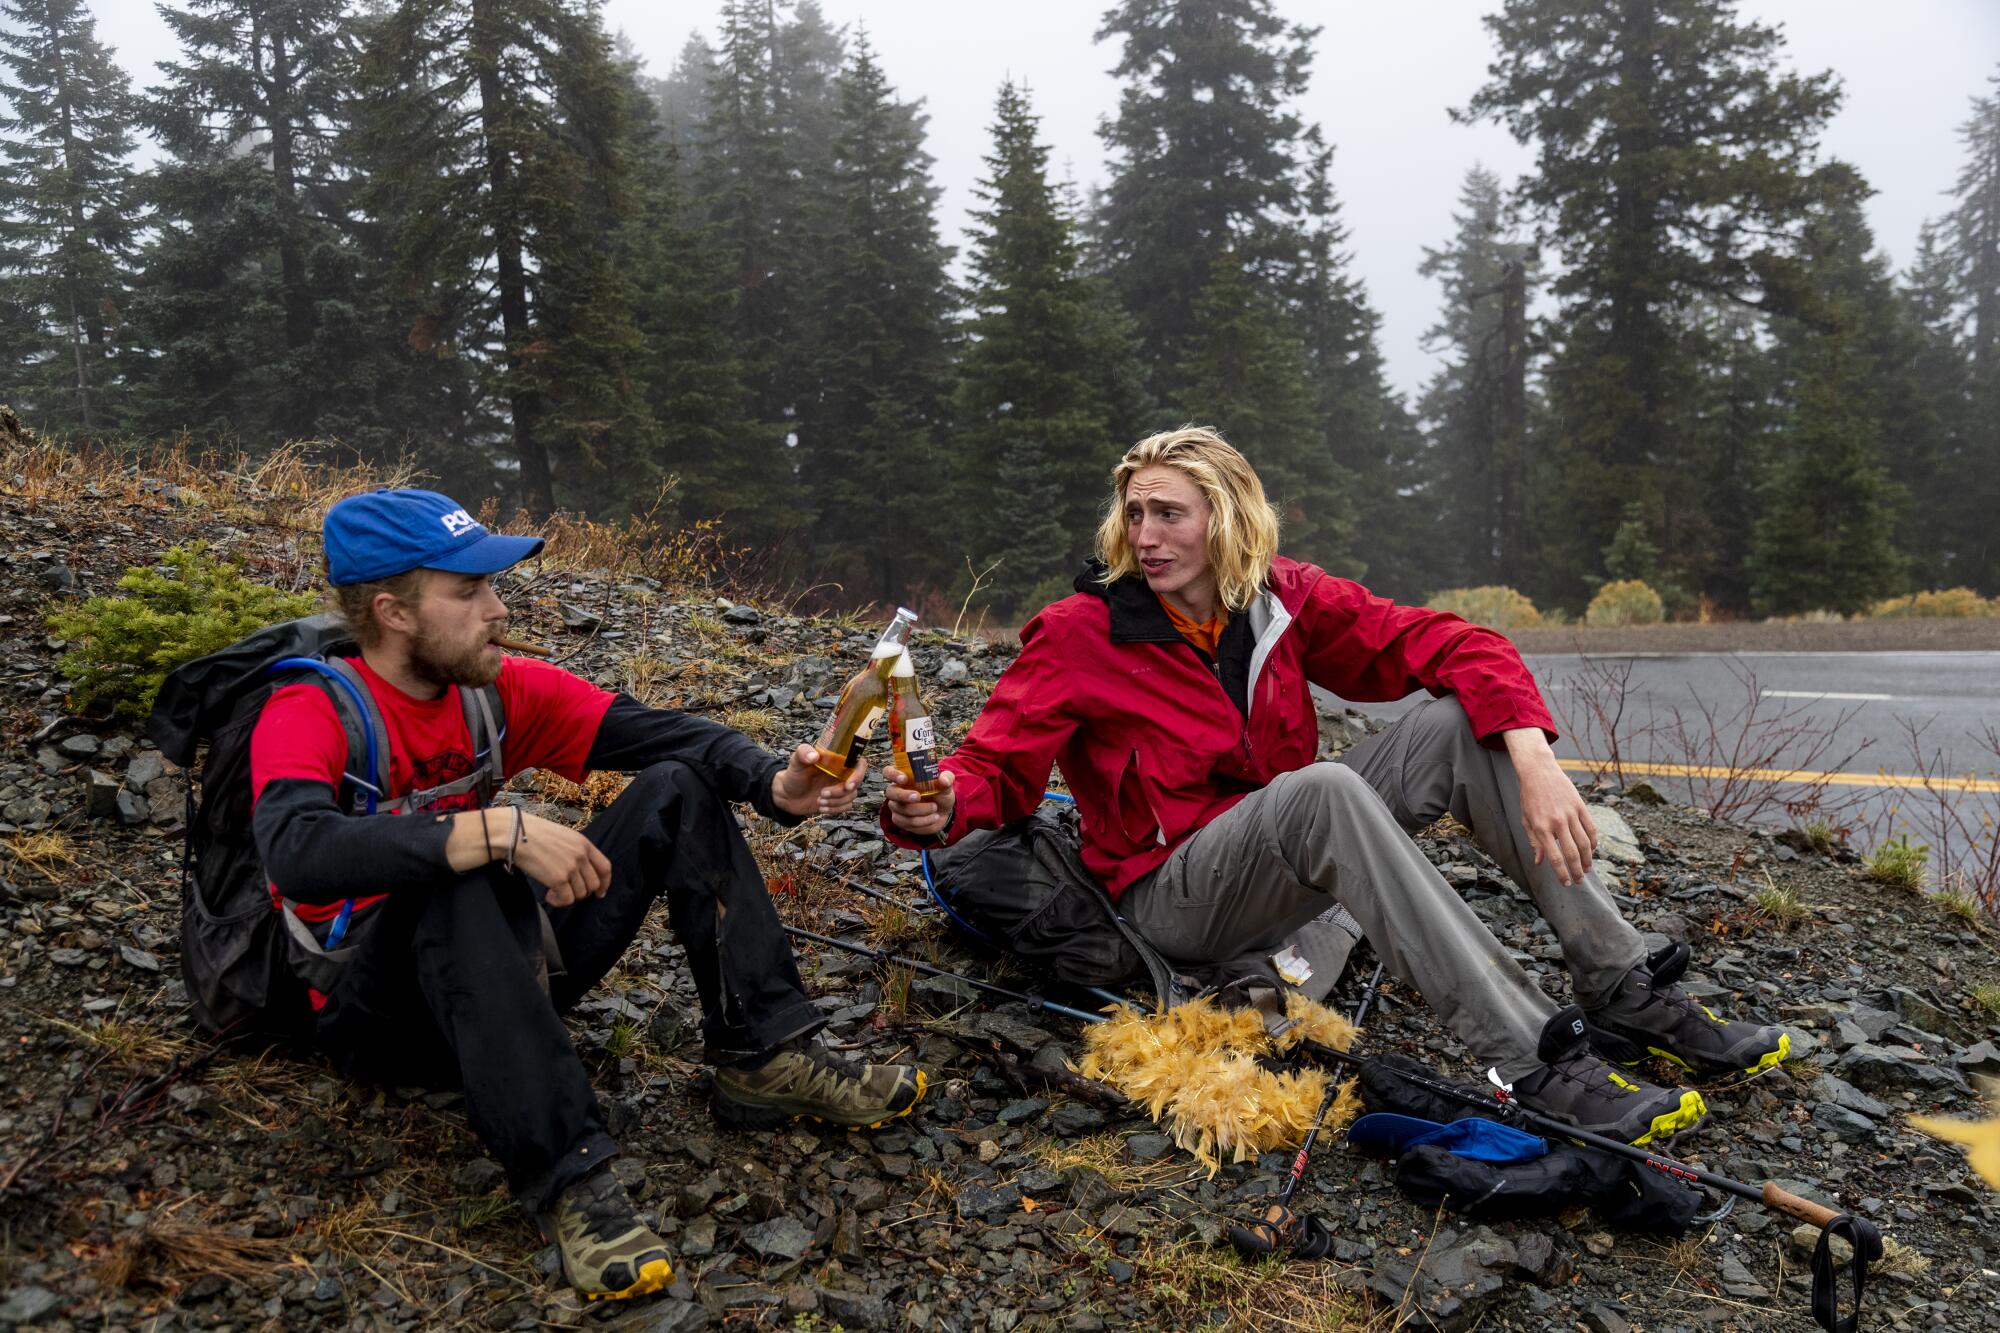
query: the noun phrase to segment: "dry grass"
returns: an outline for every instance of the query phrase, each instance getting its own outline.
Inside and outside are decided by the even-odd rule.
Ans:
[[[189,1042],[183,1035],[156,1031],[141,1024],[108,1017],[82,1024],[44,1015],[43,1021],[69,1035],[78,1045],[103,1052],[113,1061],[122,1065],[165,1065],[188,1050]]]
[[[1756,891],[1753,900],[1757,915],[1786,929],[1792,928],[1805,919],[1809,912],[1795,888],[1779,885],[1765,872],[1766,886]]]
[[[1914,1249],[1892,1237],[1884,1236],[1883,1241],[1883,1258],[1870,1266],[1871,1272],[1903,1276],[1913,1278],[1921,1277],[1931,1266],[1931,1260]]]
[[[1969,992],[1969,997],[1973,1004],[1983,1010],[1994,1019],[2000,1019],[2000,983],[1987,982],[1975,985]]]
[[[724,724],[762,742],[770,742],[778,733],[782,720],[776,711],[765,708],[740,707],[728,709],[723,714],[721,720]]]
[[[1248,1261],[1228,1246],[1207,1246],[1196,1240],[1165,1241],[1141,1240],[1131,1254],[1118,1256],[1135,1268],[1132,1284],[1145,1291],[1158,1304],[1163,1327],[1193,1327],[1219,1333],[1274,1333],[1290,1329],[1303,1333],[1385,1333],[1393,1324],[1394,1312],[1373,1312],[1365,1298],[1343,1290],[1338,1283],[1341,1267],[1328,1261]],[[1101,1242],[1087,1241],[1073,1245],[1073,1252],[1098,1264],[1115,1256]],[[1219,1323],[1211,1317],[1218,1309],[1228,1312]]]
[[[43,877],[53,881],[61,878],[56,868],[60,866],[74,871],[79,865],[75,850],[67,836],[59,831],[17,833],[0,842],[16,864],[33,870]]]
[[[550,771],[538,770],[532,784],[533,794],[539,799],[553,804],[581,807],[587,819],[611,805],[631,781],[628,775],[610,771],[592,772],[582,784],[573,783]]]
[[[1027,1146],[1043,1167],[1060,1174],[1073,1167],[1092,1170],[1119,1192],[1183,1185],[1206,1178],[1206,1173],[1176,1154],[1147,1162],[1134,1162],[1126,1153],[1123,1135],[1108,1133],[1081,1136],[1070,1140],[1048,1140]]]
[[[244,1236],[220,1227],[163,1213],[150,1217],[141,1227],[118,1238],[93,1269],[100,1283],[117,1288],[153,1287],[172,1291],[195,1279],[212,1275],[234,1282],[250,1282],[287,1265],[288,1251],[285,1240]]]

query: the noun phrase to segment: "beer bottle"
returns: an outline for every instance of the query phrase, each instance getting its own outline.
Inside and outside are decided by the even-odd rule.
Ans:
[[[917,688],[913,664],[908,651],[898,655],[890,674],[889,721],[893,764],[907,777],[909,786],[923,796],[934,796],[940,789],[934,726]]]
[[[816,767],[834,779],[846,779],[859,764],[876,725],[889,704],[889,674],[905,648],[917,619],[914,611],[899,607],[891,624],[883,632],[871,652],[869,663],[846,684],[832,715],[815,744],[820,756]]]

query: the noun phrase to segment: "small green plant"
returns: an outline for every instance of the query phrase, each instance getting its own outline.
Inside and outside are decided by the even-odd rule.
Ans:
[[[1951,914],[1967,924],[1976,927],[1982,923],[1983,910],[1980,901],[1972,894],[1958,890],[1947,890],[1936,895],[1938,903]]]
[[[1592,626],[1624,626],[1658,624],[1664,615],[1664,604],[1659,594],[1643,581],[1634,579],[1608,582],[1601,587],[1586,609],[1585,623]]]
[[[603,1045],[605,1053],[615,1059],[623,1059],[637,1054],[642,1043],[642,1027],[637,1021],[621,1020],[614,1022]]]
[[[1777,885],[1766,872],[1766,887],[1756,891],[1753,900],[1757,913],[1784,928],[1795,926],[1809,914],[1795,889]]]
[[[1477,587],[1449,589],[1434,593],[1427,603],[1430,608],[1455,613],[1474,623],[1501,630],[1532,627],[1542,623],[1542,616],[1529,598],[1509,587],[1497,584]]]
[[[1984,1010],[1995,1020],[2000,1020],[2000,983],[1985,982],[1974,986],[1969,995],[1974,1005]]]
[[[1919,592],[1903,597],[1892,598],[1876,603],[1869,611],[1870,618],[1988,618],[2000,615],[2000,600],[1988,600],[1969,587],[1957,587],[1948,589]]]
[[[1799,831],[1813,852],[1823,856],[1833,854],[1845,841],[1844,831],[1829,821],[1822,819],[1811,819],[1799,826]]]
[[[1929,845],[1911,843],[1906,835],[1880,845],[1868,858],[1866,874],[1869,879],[1913,893],[1921,891],[1928,863]]]
[[[283,592],[243,577],[241,565],[214,560],[201,542],[166,551],[160,567],[131,567],[117,584],[124,596],[93,596],[74,608],[48,616],[49,630],[69,642],[59,669],[74,685],[71,702],[76,711],[105,703],[123,715],[141,717],[148,713],[167,674],[184,663],[224,647],[269,624],[310,614],[316,602],[312,594]]]

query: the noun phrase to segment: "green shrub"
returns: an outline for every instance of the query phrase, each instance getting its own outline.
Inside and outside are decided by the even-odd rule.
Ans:
[[[1869,611],[1870,618],[1984,618],[2000,616],[2000,601],[1983,598],[1973,588],[1961,587],[1920,592],[1907,596],[1887,599],[1875,604]]]
[[[311,613],[316,603],[313,594],[284,592],[244,578],[240,566],[210,558],[203,543],[195,543],[165,552],[161,567],[133,567],[118,581],[127,596],[97,596],[47,618],[50,630],[69,642],[59,669],[74,685],[70,706],[79,711],[94,704],[109,704],[118,712],[133,717],[147,714],[166,675],[179,665],[226,646],[265,625]]]
[[[1647,584],[1639,580],[1620,580],[1604,583],[1585,612],[1585,623],[1592,626],[1621,626],[1658,624],[1662,619],[1664,607],[1661,596]]]
[[[1526,596],[1506,586],[1490,585],[1481,587],[1448,589],[1434,594],[1427,603],[1430,608],[1455,613],[1474,623],[1502,630],[1533,627],[1541,623],[1542,618],[1536,607]]]
[[[1868,857],[1866,874],[1871,880],[1916,893],[1922,889],[1930,851],[1926,844],[1912,844],[1905,836],[1882,844]]]

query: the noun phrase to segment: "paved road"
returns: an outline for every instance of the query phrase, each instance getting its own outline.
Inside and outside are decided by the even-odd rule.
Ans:
[[[1963,814],[2000,816],[2000,758],[1984,740],[1988,727],[2000,734],[2000,652],[1875,652],[1625,656],[1534,655],[1527,658],[1565,734],[1557,752],[1568,760],[1605,759],[1609,748],[1592,716],[1593,699],[1610,709],[1623,692],[1626,757],[1655,770],[1646,779],[1678,801],[1713,799],[1719,791],[1717,776],[1677,770],[1743,767],[1835,773],[1821,799],[1865,843],[1894,832],[1909,832],[1919,841],[1934,841],[1938,811],[1930,794],[1893,779],[1932,771],[1975,780],[1947,797]],[[1369,714],[1393,718],[1426,696],[1420,694],[1395,704],[1362,706]],[[1794,822],[1780,804],[1768,803],[1751,815],[1773,825]],[[1780,801],[1802,795],[1800,784],[1750,784]],[[1923,758],[1914,753],[1906,726],[1921,726]]]

